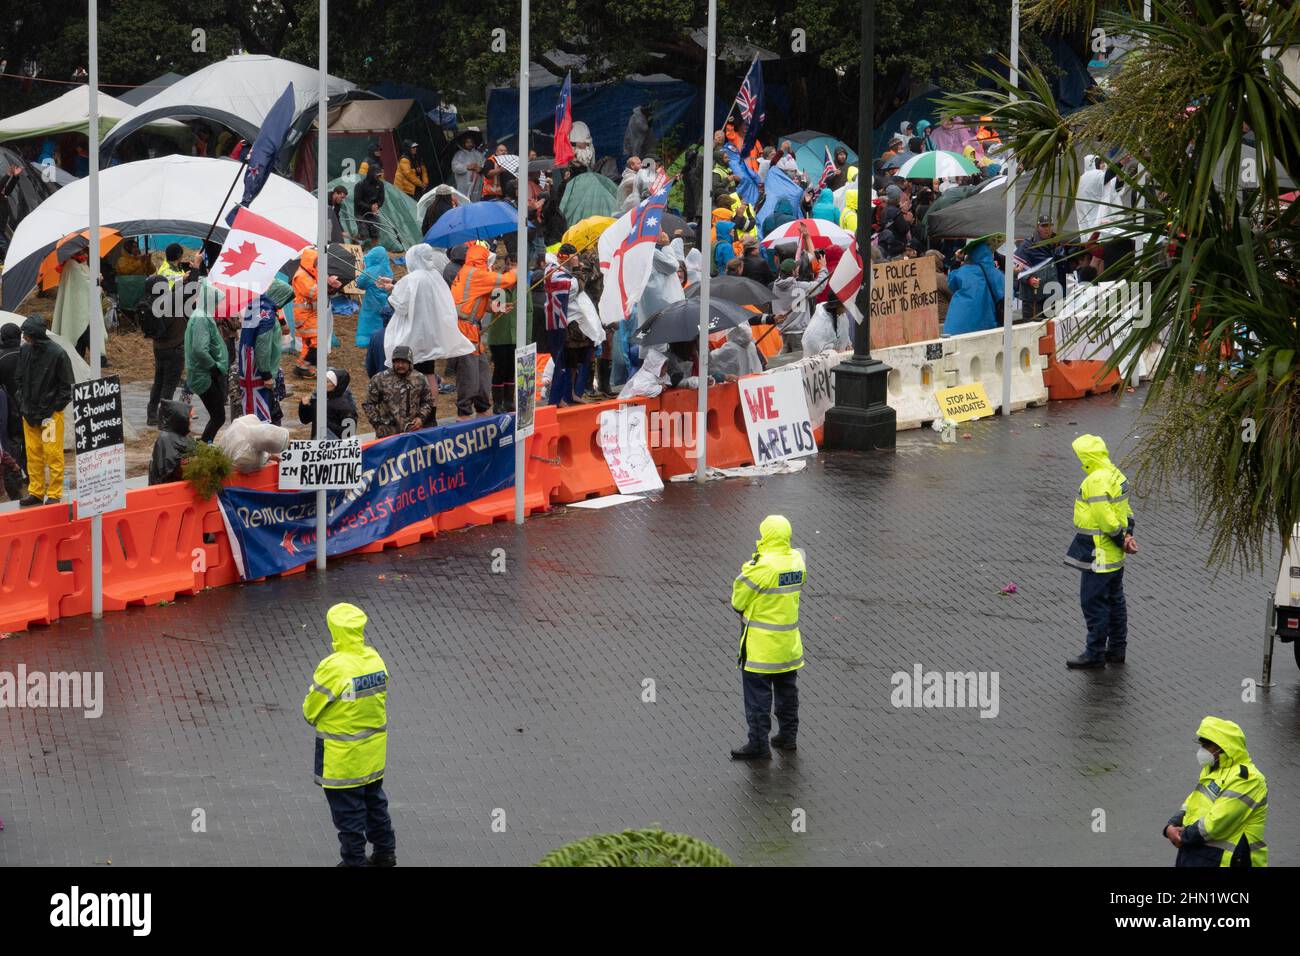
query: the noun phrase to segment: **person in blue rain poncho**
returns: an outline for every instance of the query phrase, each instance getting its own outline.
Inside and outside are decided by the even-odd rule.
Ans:
[[[390,310],[388,299],[393,284],[393,274],[386,249],[381,246],[375,246],[365,253],[363,271],[356,276],[356,284],[364,293],[357,324],[356,345],[362,348],[367,347],[373,334],[384,327],[383,315]]]

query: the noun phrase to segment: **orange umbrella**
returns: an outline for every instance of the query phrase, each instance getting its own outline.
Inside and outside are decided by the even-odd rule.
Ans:
[[[55,244],[55,248],[42,261],[38,275],[38,287],[41,291],[57,288],[61,277],[61,267],[64,262],[79,250],[88,250],[90,237],[88,228],[64,236]],[[124,238],[116,229],[100,226],[100,256],[105,258]]]

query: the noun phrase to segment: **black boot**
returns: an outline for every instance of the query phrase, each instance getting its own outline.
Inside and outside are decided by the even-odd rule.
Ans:
[[[41,497],[36,496],[29,493],[26,497],[22,498],[19,502],[19,507],[24,508],[42,505],[45,500]]]
[[[503,412],[502,385],[491,385],[492,401],[492,410],[494,414],[499,414]]]
[[[763,748],[756,744],[752,743],[748,743],[740,749],[732,749],[730,752],[732,759],[743,760],[763,759],[770,758],[771,754],[770,749]]]
[[[775,748],[788,751],[793,751],[797,749],[796,743],[795,739],[785,737],[780,734],[771,738],[770,743]]]
[[[512,413],[517,411],[515,400],[515,384],[508,383],[502,386],[503,391],[502,408],[504,412]]]
[[[397,863],[395,851],[375,851],[372,855],[367,858],[367,865],[374,867],[394,867]]]
[[[1104,668],[1106,663],[1104,657],[1089,657],[1085,655],[1081,655],[1075,658],[1068,659],[1066,663],[1068,669],[1089,669]]]
[[[1105,655],[1105,661],[1110,664],[1124,664],[1126,659],[1126,653],[1121,653],[1115,654],[1108,651]]]

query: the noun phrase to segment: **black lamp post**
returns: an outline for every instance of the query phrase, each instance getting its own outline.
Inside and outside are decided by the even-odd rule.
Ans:
[[[862,52],[859,111],[859,172],[857,180],[859,196],[856,241],[863,264],[863,278],[855,301],[864,319],[855,326],[853,355],[834,369],[836,404],[826,413],[824,443],[829,448],[865,451],[894,449],[896,442],[896,414],[886,401],[889,366],[871,356],[870,348],[871,258],[871,230],[872,208],[870,201],[872,140],[874,41],[873,12],[874,0],[862,0]]]

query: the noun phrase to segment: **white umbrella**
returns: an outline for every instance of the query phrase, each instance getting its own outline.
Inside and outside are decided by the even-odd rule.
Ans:
[[[807,233],[812,239],[823,238],[830,243],[845,249],[855,240],[853,235],[837,225],[825,220],[813,219],[799,219],[776,228],[762,240],[761,245],[770,248],[780,245],[793,244],[800,240],[801,226],[807,228]],[[828,243],[819,243],[823,247]]]
[[[241,188],[230,189],[241,169],[234,160],[173,155],[108,167],[100,175],[100,226],[119,230],[124,236],[148,234],[178,234],[203,238],[215,219],[212,241],[223,242],[227,230],[224,215],[239,202]],[[40,263],[62,236],[87,228],[89,216],[89,182],[83,178],[58,190],[17,224],[7,253],[3,278],[3,307],[13,310],[34,287]],[[249,209],[297,235],[316,236],[316,201],[312,194],[284,177],[272,174]]]
[[[951,151],[933,150],[916,155],[901,165],[896,174],[904,178],[912,178],[928,180],[976,175],[979,171],[975,164],[961,154]]]

